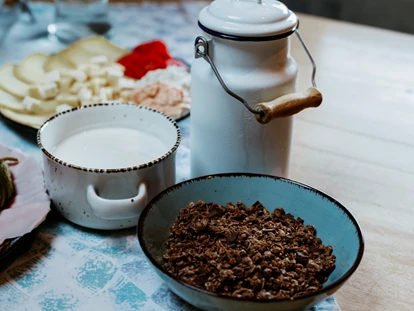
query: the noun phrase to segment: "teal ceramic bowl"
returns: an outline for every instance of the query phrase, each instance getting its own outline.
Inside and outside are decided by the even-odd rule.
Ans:
[[[138,239],[143,251],[159,276],[163,279],[170,290],[187,302],[203,310],[216,311],[305,311],[337,291],[356,270],[363,256],[364,245],[362,233],[356,220],[346,208],[334,199],[323,193],[306,185],[286,179],[271,176],[248,174],[220,174],[193,179],[180,183],[169,188],[158,195],[145,207],[139,219],[138,226]],[[313,224],[317,231],[317,236],[322,239],[324,244],[332,245],[334,255],[336,255],[336,267],[322,289],[293,300],[261,300],[224,297],[198,288],[179,280],[163,268],[164,261],[162,257],[166,250],[165,243],[168,237],[168,233],[181,209],[191,203],[200,200],[224,205],[228,202],[234,202],[241,201],[248,206],[259,200],[271,213],[275,207],[283,207],[285,211],[303,219],[305,224]]]

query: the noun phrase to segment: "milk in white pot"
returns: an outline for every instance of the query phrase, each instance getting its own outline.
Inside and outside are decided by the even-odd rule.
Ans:
[[[168,152],[169,148],[157,137],[144,131],[139,131],[134,129],[118,127],[101,127],[78,132],[66,138],[57,144],[52,151],[55,157],[61,160],[71,164],[83,167],[113,169],[125,167],[137,166],[154,160],[162,156]]]

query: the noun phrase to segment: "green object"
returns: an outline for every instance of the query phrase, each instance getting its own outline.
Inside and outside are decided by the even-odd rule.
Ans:
[[[0,210],[3,208],[7,201],[13,197],[15,193],[15,190],[10,170],[7,162],[14,162],[13,164],[17,163],[19,159],[13,158],[8,157],[6,158],[1,158],[0,161]]]

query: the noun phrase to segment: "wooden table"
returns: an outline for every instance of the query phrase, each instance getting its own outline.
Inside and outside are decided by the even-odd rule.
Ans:
[[[400,33],[308,16],[300,15],[301,26],[300,31],[317,64],[317,84],[324,96],[324,101],[320,109],[303,111],[296,118],[290,177],[317,187],[338,199],[355,215],[363,230],[366,246],[363,260],[358,270],[341,290],[335,295],[343,311],[414,310],[414,212],[414,36]],[[297,39],[292,38],[292,54],[300,65],[300,89],[310,86],[311,66]]]
[[[291,178],[311,185],[333,196],[346,205],[359,221],[365,236],[366,248],[363,260],[358,270],[341,290],[335,295],[343,311],[410,311],[414,309],[413,281],[414,277],[414,215],[411,211],[414,199],[414,36],[319,18],[300,15],[302,35],[318,65],[317,83],[324,96],[322,107],[305,111],[296,116],[291,166]],[[309,87],[311,67],[307,57],[296,38],[292,36],[292,53],[300,67],[300,90]],[[20,137],[0,131],[0,142],[18,145]],[[9,57],[8,61],[14,58],[8,47],[2,47],[0,51]],[[33,144],[32,150],[41,155]],[[40,46],[30,45],[33,50]]]

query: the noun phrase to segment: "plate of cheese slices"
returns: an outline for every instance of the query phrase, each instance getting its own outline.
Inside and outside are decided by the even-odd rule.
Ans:
[[[123,48],[100,36],[95,36],[80,40],[55,54],[35,53],[27,56],[17,64],[7,64],[0,67],[0,112],[5,118],[30,128],[39,129],[44,122],[57,113],[74,108],[97,103],[116,102],[125,102],[140,105],[144,105],[160,111],[179,121],[190,114],[190,75],[188,66],[181,61],[171,57],[165,44],[159,40],[142,43],[131,51]]]

